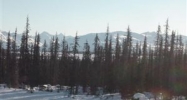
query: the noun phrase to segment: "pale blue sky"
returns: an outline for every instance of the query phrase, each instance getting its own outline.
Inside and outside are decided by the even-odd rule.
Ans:
[[[186,24],[186,19],[187,15],[186,8],[186,0],[0,0],[0,15],[0,26],[0,30],[9,31],[14,31],[17,26],[19,33],[23,32],[25,27],[26,20],[26,16],[29,15],[31,32],[32,36],[36,31],[41,32],[45,31],[49,32],[53,34],[58,33],[65,33],[66,35],[70,35],[74,36],[77,30],[79,35],[84,35],[82,34],[90,33],[105,32],[108,22],[110,27],[110,31],[126,31],[128,25],[130,25],[131,30],[134,32],[138,32],[140,33],[148,31],[156,31],[158,24],[160,24],[163,30],[166,19],[169,18],[170,30],[175,30],[182,34],[187,35]]]

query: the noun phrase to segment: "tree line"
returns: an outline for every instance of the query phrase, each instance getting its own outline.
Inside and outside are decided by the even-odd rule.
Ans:
[[[70,94],[77,94],[79,85],[83,87],[83,91],[86,92],[86,88],[90,87],[91,94],[96,95],[98,87],[102,87],[104,89],[104,93],[110,93],[119,92],[123,95],[129,93],[148,91],[156,92],[161,91],[167,91],[167,93],[174,94],[187,95],[187,49],[185,45],[182,41],[182,35],[177,35],[175,31],[172,31],[170,36],[169,33],[169,25],[167,19],[165,26],[164,37],[161,33],[161,27],[162,26],[158,25],[157,33],[157,37],[155,37],[155,44],[151,46],[147,45],[147,37],[145,36],[143,43],[137,42],[135,46],[132,43],[132,39],[130,27],[127,28],[127,35],[121,43],[119,40],[119,35],[117,35],[116,40],[112,40],[112,38],[109,34],[109,27],[107,27],[106,36],[104,45],[101,44],[97,33],[94,40],[94,44],[89,44],[86,40],[84,44],[83,57],[81,58],[78,56],[79,52],[78,47],[79,49],[79,38],[77,34],[74,38],[73,46],[68,45],[65,35],[62,41],[59,41],[57,35],[52,37],[49,45],[44,41],[43,47],[40,47],[40,35],[36,32],[34,44],[30,44],[28,43],[30,27],[29,18],[27,18],[25,30],[22,35],[20,48],[18,48],[16,43],[17,29],[15,30],[14,35],[10,39],[10,31],[8,34],[6,48],[3,48],[3,43],[1,38],[0,41],[0,83],[5,83],[12,87],[16,88],[21,84],[28,84],[32,87],[47,83],[54,85],[58,84],[62,85],[71,86]],[[94,57],[91,57],[90,45],[94,45]],[[111,41],[117,41],[114,48]]]

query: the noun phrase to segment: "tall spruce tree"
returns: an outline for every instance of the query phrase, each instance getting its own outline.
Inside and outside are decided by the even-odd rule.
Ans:
[[[118,33],[116,39],[115,52],[115,60],[117,60],[117,62],[120,58],[121,51],[121,47],[119,41],[119,35]]]
[[[146,70],[148,66],[147,65],[147,38],[145,35],[143,47],[142,50],[143,48],[142,53],[142,62],[141,60],[142,64],[141,77],[141,87],[140,87],[142,91],[146,89],[147,81],[146,80],[147,76],[146,78],[147,73]]]
[[[57,84],[59,82],[58,78],[59,80],[59,66],[58,62],[59,64],[58,60],[59,48],[59,42],[57,34],[56,34],[54,46],[54,73],[53,80],[53,84]]]
[[[165,28],[165,32],[164,47],[164,66],[166,67],[163,67],[164,75],[163,74],[164,79],[164,83],[165,87],[170,88],[169,84],[168,86],[169,82],[168,84],[169,80],[169,70],[167,69],[171,69],[169,67],[169,34],[168,36],[169,30],[169,22],[168,24],[169,20],[167,18]]]
[[[0,81],[1,83],[4,82],[4,70],[5,72],[3,63],[4,62],[3,51],[3,45],[2,36],[0,36]]]
[[[64,35],[61,46],[62,48],[61,54],[62,53],[60,62],[59,65],[60,63],[59,67],[61,72],[59,75],[61,76],[59,76],[60,82],[59,83],[63,85],[69,85],[69,56],[68,58],[69,54],[68,49],[68,44],[65,38],[65,37]]]
[[[158,58],[159,62],[157,68],[158,66],[158,73],[160,73],[158,76],[159,81],[158,85],[160,89],[161,88],[162,89],[164,85],[164,76],[163,78],[164,72],[164,60],[163,62],[164,58],[164,55],[163,57],[164,53],[164,47],[163,49],[164,41],[162,35],[160,38],[159,49],[159,53]]]
[[[17,47],[16,43],[17,31],[17,27],[14,34],[14,39],[12,43],[12,68],[13,66],[12,71],[12,86],[15,88],[17,88],[19,83],[18,82],[18,77],[19,79],[18,73],[19,70],[18,67],[17,63],[18,65],[17,56]]]
[[[40,37],[38,33],[36,32],[34,44],[32,57],[33,57],[32,61],[32,65],[34,66],[30,67],[30,83],[31,87],[36,86],[39,84],[41,84],[41,82],[40,77],[41,79],[40,75],[41,77],[40,73],[42,70],[40,68],[40,46],[39,45],[40,41]]]
[[[106,67],[107,67],[106,70],[106,74],[105,79],[106,77],[106,84],[105,82],[106,87],[106,91],[110,93],[113,93],[115,89],[113,88],[115,87],[114,84],[115,83],[114,80],[114,66],[113,68],[114,64],[113,66],[112,52],[113,54],[112,49],[112,36],[110,36],[110,38],[107,53],[108,51],[107,55],[108,63]]]
[[[52,84],[53,83],[54,73],[54,60],[55,58],[54,53],[54,49],[55,41],[54,36],[53,36],[50,42],[50,46],[49,50],[50,52],[50,54],[49,58],[50,56],[49,60],[50,58],[49,63],[49,65],[48,72],[49,70],[48,74],[50,74],[49,79],[50,83]]]
[[[160,46],[161,41],[162,43],[161,39],[162,38],[161,33],[161,27],[159,24],[158,26],[156,38],[155,45],[154,57],[155,55],[154,64],[155,69],[156,68],[154,72],[152,73],[155,75],[158,73],[160,73],[160,75],[164,73],[159,72],[163,69],[161,69],[161,63],[160,65],[162,58],[161,60],[162,53],[161,55],[162,50],[161,52],[162,48],[162,44]],[[156,76],[158,77],[155,76],[156,79],[158,79],[158,81],[154,80],[153,79],[154,83],[153,81],[154,86],[158,86],[158,88],[160,83],[161,85],[161,77]],[[159,70],[160,67],[161,70]]]
[[[80,72],[81,70],[81,75],[80,75],[83,88],[83,91],[86,92],[86,90],[87,86],[91,85],[92,87],[90,88],[96,88],[94,87],[95,85],[96,84],[92,83],[92,86],[90,81],[91,77],[91,76],[93,69],[91,71],[91,56],[90,47],[88,43],[88,41],[86,41],[86,43],[84,45],[84,49],[83,56],[81,64],[81,68]]]
[[[48,57],[47,52],[47,44],[45,39],[44,42],[44,43],[42,47],[41,61],[40,64],[41,62],[40,67],[42,67],[41,80],[42,81],[41,84],[43,83],[44,84],[50,81],[49,80],[46,76],[48,76],[49,75],[48,70],[48,60],[47,55]]]
[[[92,65],[90,69],[91,73],[90,78],[91,78],[90,81],[91,90],[91,94],[96,94],[96,90],[97,86],[100,86],[101,84],[101,75],[102,77],[101,63],[100,48],[100,41],[98,35],[97,33],[94,39],[94,45],[93,43],[94,47],[94,57]]]
[[[78,44],[79,37],[77,36],[77,32],[76,31],[76,35],[74,39],[73,48],[73,52],[72,50],[73,54],[73,58],[72,65],[70,71],[71,69],[70,76],[71,74],[70,81],[71,85],[70,83],[71,89],[70,94],[77,94],[78,92],[78,81],[79,75],[78,71],[79,65],[79,60],[78,62],[79,58],[77,54],[78,54],[78,52],[79,42]],[[77,87],[76,88],[74,92],[73,86]]]
[[[12,83],[11,77],[12,75],[12,66],[10,62],[11,60],[11,55],[12,57],[11,52],[11,45],[10,34],[10,30],[8,33],[7,41],[6,54],[6,65],[5,69],[6,81],[5,81],[10,87]]]
[[[19,70],[20,79],[20,83],[28,83],[29,81],[29,75],[28,75],[30,67],[30,58],[29,49],[28,42],[29,34],[28,36],[30,29],[29,18],[27,17],[26,21],[26,25],[25,30],[22,35],[21,41],[20,52],[19,68],[20,72]]]

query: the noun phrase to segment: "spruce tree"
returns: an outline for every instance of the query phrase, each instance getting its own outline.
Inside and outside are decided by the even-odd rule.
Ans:
[[[6,65],[5,69],[6,81],[5,81],[10,87],[12,84],[12,79],[11,81],[12,71],[12,66],[10,62],[11,60],[11,55],[12,57],[11,52],[11,45],[10,34],[10,30],[8,33],[7,41],[6,54]]]
[[[36,86],[41,83],[41,79],[40,81],[41,75],[40,74],[42,70],[40,68],[40,49],[39,45],[40,41],[40,37],[39,34],[36,33],[35,38],[35,40],[33,50],[34,48],[33,52],[33,56],[31,57],[33,57],[32,61],[32,65],[34,66],[30,67],[30,83],[31,87],[34,86]]]
[[[49,74],[48,71],[48,62],[47,55],[48,57],[47,52],[47,44],[45,39],[44,42],[44,43],[42,47],[41,61],[40,64],[41,62],[40,67],[42,67],[41,80],[42,80],[41,84],[45,84],[45,83],[49,82],[49,79],[47,78]],[[46,78],[46,76],[47,76],[47,77]]]
[[[147,73],[146,71],[147,67],[147,38],[145,35],[143,47],[142,50],[143,48],[142,53],[142,59],[141,64],[142,62],[141,76],[141,87],[139,87],[143,90],[145,90],[147,82],[146,80],[147,76],[146,77]]]
[[[160,86],[158,87],[162,89],[164,85],[164,76],[163,78],[164,74],[164,60],[163,62],[164,58],[164,55],[163,57],[164,53],[164,47],[163,49],[164,41],[162,35],[160,38],[159,49],[158,60],[159,62],[157,68],[158,66],[158,73],[160,73],[158,76],[159,81],[158,79],[159,82],[158,86]]]
[[[13,65],[12,72],[12,86],[15,88],[19,87],[18,86],[18,77],[19,79],[18,72],[19,69],[18,68],[17,53],[17,47],[16,43],[17,31],[17,27],[14,34],[14,39],[12,43],[12,67]]]
[[[79,44],[78,42],[79,38],[77,35],[77,32],[76,35],[74,39],[73,48],[73,52],[72,50],[73,54],[72,65],[70,71],[71,69],[70,76],[71,74],[70,82],[71,84],[70,85],[71,87],[70,94],[77,94],[78,92],[78,79],[79,75],[78,72],[79,64],[78,59],[79,61],[78,55],[77,57]],[[76,88],[74,92],[73,86],[77,87]]]
[[[164,65],[165,67],[163,69],[164,73],[163,78],[164,76],[164,83],[165,87],[170,88],[169,84],[168,86],[169,82],[168,84],[169,80],[169,70],[167,69],[171,69],[169,67],[169,34],[168,36],[169,30],[169,23],[168,25],[169,20],[167,18],[165,28],[165,32],[164,47]]]
[[[57,84],[59,81],[59,65],[58,62],[59,64],[58,60],[59,48],[59,41],[56,33],[56,36],[54,46],[54,71],[53,84]]]
[[[54,58],[55,60],[54,51],[54,47],[55,43],[54,45],[55,39],[54,41],[54,36],[53,36],[50,42],[50,48],[49,49],[50,53],[49,60],[50,58],[49,63],[49,69],[48,67],[49,75],[49,80],[51,84],[53,83],[54,73]]]
[[[91,78],[92,71],[94,71],[94,69],[91,69],[91,56],[90,47],[87,41],[86,42],[84,45],[84,49],[83,56],[81,64],[81,71],[80,69],[81,73],[80,77],[82,77],[81,80],[83,88],[83,91],[86,92],[86,90],[87,86],[91,85],[92,90],[94,88],[96,88],[94,83],[91,84],[90,80]]]
[[[4,78],[4,68],[3,61],[4,63],[3,52],[3,45],[2,36],[0,36],[0,81],[1,83],[5,80],[3,80]]]
[[[65,38],[65,36],[64,36],[62,41],[61,48],[62,46],[61,55],[62,53],[60,61],[59,66],[60,69],[58,69],[62,72],[58,75],[61,75],[59,76],[60,82],[59,83],[63,85],[69,85],[69,56],[68,58],[69,54],[68,49],[68,44]]]
[[[91,94],[96,94],[96,90],[97,86],[101,86],[102,81],[101,83],[101,77],[103,72],[102,71],[101,62],[100,47],[100,41],[98,35],[97,33],[94,39],[94,45],[93,43],[94,47],[94,57],[92,65],[90,69],[91,73],[90,77],[91,76],[90,82],[91,90]]]
[[[115,52],[115,60],[117,60],[117,62],[120,58],[121,51],[121,47],[119,41],[119,35],[118,33],[116,39]]]
[[[19,68],[20,82],[25,84],[26,82],[28,85],[29,79],[30,76],[27,74],[31,73],[29,71],[31,62],[30,61],[30,57],[29,50],[28,41],[29,35],[28,35],[30,30],[29,23],[29,18],[27,17],[26,23],[26,27],[24,32],[23,32],[21,40],[20,53]]]

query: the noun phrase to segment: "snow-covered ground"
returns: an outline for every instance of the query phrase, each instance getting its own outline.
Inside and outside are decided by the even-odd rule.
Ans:
[[[116,93],[117,94],[111,94],[113,95],[108,94],[96,97],[97,96],[85,95],[76,95],[68,96],[68,93],[64,91],[60,91],[59,93],[56,91],[51,92],[43,91],[34,91],[34,93],[31,93],[25,90],[21,89],[6,88],[4,89],[0,89],[0,100],[121,100],[121,98],[120,94]]]
[[[52,91],[54,92],[41,91],[35,90],[34,93],[29,93],[31,92],[23,89],[5,88],[0,88],[0,100],[122,100],[121,97],[120,93],[108,94],[97,96],[83,94],[79,95],[67,95],[69,94],[68,91],[63,91],[57,92],[57,90]],[[135,98],[140,100],[163,100],[162,97],[163,96],[156,96],[156,99],[155,98],[151,98],[152,96],[153,95],[148,92],[144,92],[144,94],[142,93],[136,93],[132,96]],[[170,100],[186,100],[184,96],[177,96],[179,97],[172,96],[174,97]],[[126,100],[132,100],[130,99],[123,99]]]

